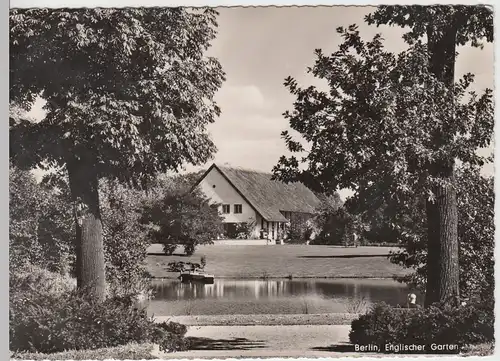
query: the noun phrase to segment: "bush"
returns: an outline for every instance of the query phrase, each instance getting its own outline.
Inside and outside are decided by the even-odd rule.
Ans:
[[[202,271],[203,269],[202,265],[200,264],[191,262],[175,261],[173,262],[169,262],[167,266],[167,271],[170,272],[181,272],[190,270],[191,271]]]
[[[166,243],[162,245],[163,249],[163,252],[167,255],[172,255],[177,248],[179,246],[175,244],[166,244]]]
[[[253,232],[255,228],[255,221],[251,220],[253,221],[247,222],[243,222],[233,223],[233,226],[228,228],[224,230],[223,234],[224,238],[231,239],[251,239],[253,235]]]
[[[160,349],[162,351],[169,352],[173,352],[180,351],[188,349],[189,344],[185,337],[187,330],[186,326],[178,323],[172,322],[163,322],[156,324],[155,333],[153,340],[159,343]]]
[[[442,307],[432,306],[427,308],[411,309],[396,309],[385,304],[380,304],[373,307],[371,311],[352,322],[349,336],[351,343],[362,345],[378,345],[383,352],[386,344],[402,345],[425,345],[425,353],[432,353],[431,344],[446,345],[457,345],[457,352],[468,345],[490,342],[494,339],[493,309],[482,305],[471,305],[455,308],[446,306]]]
[[[10,298],[9,321],[10,349],[17,352],[21,351],[50,353],[68,350],[87,350],[124,345],[131,342],[144,343],[157,343],[163,351],[174,351],[182,349],[187,346],[183,340],[186,330],[184,326],[171,323],[156,324],[153,319],[147,316],[145,310],[137,307],[132,297],[110,298],[100,303],[93,302],[83,291],[70,287],[54,287],[58,283],[44,278],[46,276],[43,271],[30,278],[25,271],[18,276],[15,272],[10,281]]]
[[[357,246],[361,243],[366,243],[363,237],[365,226],[358,216],[352,213],[344,206],[337,208],[327,208],[320,213],[316,219],[320,231],[315,244],[321,244],[349,246]]]
[[[72,278],[67,275],[63,275],[49,271],[38,266],[29,264],[15,270],[11,269],[9,280],[10,292],[13,293],[23,293],[36,292],[40,294],[50,294],[58,296],[68,293],[75,289],[76,285],[76,279]]]
[[[314,231],[310,223],[312,220],[312,216],[308,214],[296,213],[292,213],[290,219],[290,225],[287,231],[285,238],[287,243],[304,243],[310,239]]]

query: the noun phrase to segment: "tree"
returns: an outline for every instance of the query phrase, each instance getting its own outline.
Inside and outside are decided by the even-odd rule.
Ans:
[[[493,178],[485,178],[474,168],[458,168],[456,176],[457,186],[458,212],[459,259],[460,275],[459,284],[461,298],[465,298],[483,301],[494,300],[494,185]],[[406,248],[391,256],[391,262],[413,269],[413,273],[402,278],[403,281],[410,284],[414,287],[425,289],[426,285],[427,267],[426,259],[427,255],[427,235],[425,231],[425,207],[420,207],[404,211],[412,222],[399,227],[400,236],[407,240]],[[416,199],[422,204],[426,200],[416,194]]]
[[[430,72],[448,87],[453,89],[455,78],[455,64],[457,53],[457,46],[469,43],[473,46],[481,46],[481,41],[493,42],[493,11],[483,6],[382,6],[374,13],[365,17],[368,23],[377,25],[386,24],[407,27],[411,29],[404,37],[407,42],[412,45],[424,36],[426,37]],[[427,200],[426,207],[428,226],[428,279],[426,293],[426,303],[430,304],[437,301],[443,302],[453,300],[457,301],[459,296],[458,239],[458,216],[454,174],[455,158],[445,153],[433,159],[427,167],[430,176],[444,180],[439,184],[434,185],[431,190],[433,198]],[[435,129],[431,135],[435,140],[435,147],[445,146],[453,142],[454,130],[453,118],[458,115],[452,111],[449,120],[445,126]],[[452,105],[456,100],[451,91],[449,99]]]
[[[217,204],[212,204],[209,198],[203,195],[199,189],[192,189],[191,175],[174,177],[160,180],[156,186],[157,192],[154,193],[154,197],[144,209],[143,222],[152,224],[150,236],[155,242],[162,243],[165,254],[172,254],[179,245],[183,245],[187,255],[192,255],[197,245],[210,244],[222,233],[222,224],[223,218],[219,215]]]
[[[9,169],[9,257],[10,268],[18,268],[27,263],[35,264],[39,263],[39,257],[41,254],[40,244],[38,241],[38,233],[39,219],[41,215],[43,196],[33,176],[28,172],[19,170],[11,166]]]
[[[115,179],[134,185],[146,184],[148,178],[158,172],[178,169],[183,163],[202,164],[208,160],[215,148],[206,131],[207,124],[212,123],[221,111],[212,98],[225,78],[218,60],[203,55],[216,35],[216,12],[211,9],[154,8],[88,9],[15,9],[10,11],[10,105],[29,110],[38,96],[45,101],[46,118],[36,123],[17,117],[10,117],[10,158],[24,168],[36,166],[64,169],[68,176],[76,220],[77,270],[78,287],[87,288],[98,301],[105,296],[105,280],[102,226],[98,186],[99,178]]]
[[[362,206],[364,212],[373,212],[385,204],[408,208],[415,194],[425,194],[428,211],[426,219],[428,232],[435,239],[454,240],[453,221],[446,217],[456,217],[453,204],[455,196],[445,197],[443,192],[454,192],[453,164],[455,159],[475,167],[480,167],[486,161],[476,153],[476,149],[490,145],[493,126],[493,108],[492,91],[488,88],[481,96],[468,90],[474,79],[473,74],[467,74],[452,87],[429,69],[429,48],[418,39],[397,56],[384,50],[381,35],[376,35],[369,43],[362,40],[354,24],[347,29],[337,29],[344,40],[335,53],[325,57],[321,50],[316,50],[317,61],[309,71],[316,77],[327,81],[330,92],[319,91],[314,87],[300,88],[295,80],[290,77],[285,80],[285,85],[297,98],[294,111],[284,113],[292,129],[298,131],[311,148],[300,160],[295,157],[281,157],[274,171],[275,177],[285,181],[299,180],[320,191],[331,192],[338,188],[350,188],[355,192],[351,202]],[[426,302],[443,301],[458,301],[458,252],[453,242],[443,241],[437,255],[442,261],[435,268],[436,247],[432,246],[430,265],[437,274],[430,278]],[[282,135],[290,152],[302,152],[305,148],[285,131]],[[299,169],[299,163],[307,163],[306,169]],[[444,132],[447,137],[436,137]]]
[[[71,274],[73,270],[74,250],[74,226],[70,210],[69,193],[64,186],[55,189],[49,188],[44,184],[38,184],[30,172],[21,170],[11,165],[9,169],[9,251],[9,263],[11,269],[18,269],[25,265],[36,265],[52,271],[64,274]]]
[[[348,212],[346,208],[343,206],[335,209],[325,209],[318,215],[317,220],[320,230],[319,238],[318,242],[325,244],[339,245],[348,246],[354,243],[354,233],[362,234],[357,229],[355,220],[356,216]]]
[[[313,233],[313,229],[312,225],[314,218],[313,214],[294,212],[292,212],[289,221],[289,225],[285,232],[285,238],[287,243],[304,243],[310,240]]]

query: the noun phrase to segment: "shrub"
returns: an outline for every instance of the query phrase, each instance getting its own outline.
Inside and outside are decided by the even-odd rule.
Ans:
[[[286,237],[287,243],[304,243],[309,240],[313,232],[310,222],[312,221],[312,216],[308,214],[300,213],[291,213],[290,221],[290,225],[288,229]]]
[[[41,361],[46,360],[134,360],[157,359],[153,354],[154,345],[146,343],[146,344],[131,343],[122,346],[91,350],[71,350],[63,352],[47,354],[45,353],[39,353],[19,352],[11,354],[11,359],[22,360],[30,360],[34,361],[39,360]]]
[[[176,261],[172,261],[174,262],[169,262],[167,266],[167,271],[170,272],[181,272],[189,270],[194,271],[199,271],[203,270],[203,268],[201,264],[190,262]]]
[[[93,349],[118,346],[133,342],[141,343],[150,342],[159,344],[162,349],[172,351],[182,349],[185,345],[183,339],[186,330],[184,326],[167,323],[156,324],[153,319],[147,316],[145,310],[137,307],[133,297],[121,297],[109,298],[99,303],[94,302],[83,292],[57,275],[51,277],[49,272],[41,270],[32,275],[27,272],[18,273],[14,271],[10,281],[9,330],[11,351],[21,351],[50,353],[71,350]]]
[[[175,244],[168,244],[166,243],[162,245],[163,249],[163,252],[167,255],[172,255],[177,248],[178,246]]]
[[[445,306],[441,307],[433,306],[427,308],[411,309],[396,309],[385,304],[375,305],[372,310],[352,322],[349,336],[351,343],[362,345],[378,345],[382,351],[386,344],[405,345],[425,345],[425,353],[431,353],[430,344],[451,345],[457,345],[458,350],[463,349],[466,345],[483,343],[492,341],[494,337],[493,318],[493,309],[480,305],[471,305],[455,308]]]
[[[51,272],[38,266],[27,264],[15,270],[11,269],[9,281],[10,292],[16,293],[23,292],[35,292],[42,294],[46,294],[61,295],[69,292],[75,289],[77,280],[67,275],[63,275],[53,272]]]
[[[189,345],[185,337],[187,330],[186,326],[178,323],[172,322],[163,322],[156,324],[155,333],[153,338],[159,345],[161,351],[170,352],[180,351],[185,350],[189,347]]]
[[[189,243],[184,245],[184,251],[186,255],[186,256],[190,256],[194,254],[195,250],[195,246],[196,247],[194,243]]]
[[[251,220],[253,221],[247,222],[242,222],[234,223],[232,227],[228,227],[228,228],[224,230],[223,234],[225,238],[232,239],[248,239],[252,238],[252,234],[255,228],[255,221]]]
[[[344,206],[336,208],[327,208],[319,214],[315,221],[320,226],[320,232],[317,238],[319,238],[314,244],[323,244],[349,246],[356,246],[362,243],[366,243],[363,238],[364,231],[366,227],[359,217],[352,213]]]

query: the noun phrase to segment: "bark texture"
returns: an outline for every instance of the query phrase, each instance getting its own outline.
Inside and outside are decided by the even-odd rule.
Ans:
[[[425,305],[428,306],[433,303],[450,304],[457,305],[459,301],[459,258],[458,231],[458,215],[457,202],[454,178],[454,159],[442,159],[429,166],[429,174],[443,181],[443,185],[437,185],[433,187],[434,200],[428,200],[426,206],[428,234],[427,279]],[[444,28],[435,27],[432,23],[428,24],[427,32],[430,57],[430,69],[435,76],[447,84],[452,89],[454,85],[454,73],[456,54],[456,36],[461,20],[458,15],[452,23],[444,26]],[[437,148],[447,143],[449,137],[454,135],[444,125],[442,130],[434,135]],[[447,119],[443,124],[452,124],[455,119]],[[449,101],[454,102],[453,95]]]
[[[102,301],[105,297],[106,292],[104,251],[103,242],[103,233],[101,217],[99,205],[98,186],[98,177],[95,164],[91,159],[79,159],[68,163],[68,169],[70,185],[75,214],[77,234],[76,241],[76,251],[77,287],[86,291],[95,301]]]
[[[453,186],[440,186],[434,188],[435,200],[427,202],[428,231],[427,285],[425,302],[426,306],[436,302],[457,305],[459,296],[459,262],[458,257],[459,253],[458,240],[458,218],[456,192]]]

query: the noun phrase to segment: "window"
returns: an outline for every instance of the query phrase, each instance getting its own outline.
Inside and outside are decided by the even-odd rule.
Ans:
[[[223,204],[222,207],[222,213],[225,214],[229,214],[230,212],[230,205],[228,204]]]
[[[234,207],[234,213],[237,214],[241,214],[242,212],[242,205],[240,204],[235,204]]]

